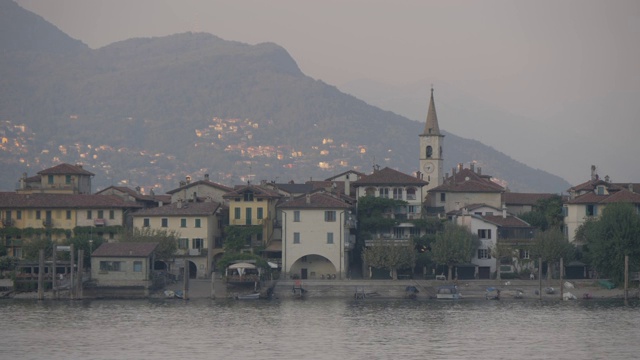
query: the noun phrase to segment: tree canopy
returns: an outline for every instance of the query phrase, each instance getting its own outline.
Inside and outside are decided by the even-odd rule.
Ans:
[[[377,268],[387,269],[391,271],[393,280],[397,279],[397,270],[407,268],[411,268],[415,265],[416,257],[413,241],[410,240],[402,243],[391,243],[382,239],[376,239],[372,245],[364,249],[362,253],[362,258],[364,262],[370,266]]]
[[[167,260],[172,258],[175,256],[177,249],[177,244],[180,234],[173,230],[170,231],[147,228],[139,229],[135,227],[131,233],[126,233],[122,235],[121,242],[153,242],[158,243],[158,247],[156,249],[156,255],[158,259],[163,259]]]
[[[585,254],[588,260],[602,276],[606,276],[616,283],[621,283],[624,279],[624,258],[627,254],[630,258],[630,271],[638,271],[638,258],[640,258],[640,216],[632,205],[627,203],[617,203],[608,205],[603,211],[599,219],[587,222],[580,227],[577,232],[585,242]]]
[[[538,200],[535,208],[531,211],[520,215],[520,218],[527,222],[531,225],[543,231],[553,228],[561,229],[564,223],[562,197],[558,195],[547,198]]]
[[[558,228],[550,228],[549,230],[537,232],[534,238],[533,245],[531,249],[531,256],[537,258],[542,258],[542,260],[547,262],[547,278],[550,279],[552,274],[551,268],[553,264],[557,263],[562,258],[567,261],[572,260],[575,254],[575,247],[569,242]]]
[[[446,223],[444,230],[436,235],[436,240],[432,247],[432,259],[439,264],[446,264],[449,268],[449,279],[451,279],[453,266],[460,263],[469,263],[473,257],[476,250],[480,244],[478,237],[470,232],[466,227],[451,223]]]

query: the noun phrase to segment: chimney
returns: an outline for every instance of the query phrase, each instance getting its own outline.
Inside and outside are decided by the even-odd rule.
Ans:
[[[309,204],[311,203],[311,196],[310,194],[306,194],[306,203]]]
[[[182,199],[178,199],[177,204],[177,208],[180,209],[183,207],[183,201]]]
[[[481,167],[478,167],[477,172],[478,175],[482,175]]]
[[[344,184],[344,191],[345,195],[349,196],[350,194],[350,174],[346,174],[346,176]]]
[[[505,203],[503,203],[502,210],[502,215],[503,219],[506,219],[507,217],[507,208]]]
[[[186,182],[184,181],[180,181],[179,184],[180,187],[182,187],[186,185]]]
[[[186,178],[186,184],[189,184],[191,180],[191,176],[187,175]]]
[[[209,181],[209,174],[207,173],[205,174],[204,175],[204,179],[208,181]]]
[[[463,164],[464,163],[458,163],[458,170],[461,171],[464,169]]]
[[[136,193],[139,194],[141,193],[141,188],[142,187],[138,186],[135,188]]]
[[[81,164],[76,164],[76,167],[80,169],[83,169],[83,165]]]
[[[631,183],[629,184],[628,185],[628,189],[630,192],[634,192],[634,187],[632,183]]]

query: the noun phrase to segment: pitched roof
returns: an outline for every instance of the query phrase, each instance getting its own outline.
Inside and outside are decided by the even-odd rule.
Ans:
[[[128,202],[117,196],[113,195],[66,194],[48,194],[44,193],[30,194],[22,194],[11,192],[0,192],[0,208],[35,208],[39,209],[50,208],[138,208],[142,206],[134,202]]]
[[[172,194],[182,190],[185,189],[195,186],[202,185],[208,186],[219,189],[225,192],[229,192],[233,191],[233,189],[229,187],[204,179],[205,180],[200,180],[186,184],[175,189],[165,192],[168,194]]]
[[[433,87],[431,90],[431,95],[428,110],[425,126],[423,133],[423,135],[441,135],[439,128],[437,117],[434,100],[433,91]]]
[[[287,209],[296,208],[305,209],[346,209],[352,206],[333,195],[323,192],[315,192],[317,193],[307,194],[290,200],[278,205],[278,208]]]
[[[490,180],[491,176],[480,175],[470,169],[465,168],[455,173],[447,178],[442,185],[429,190],[430,193],[437,192],[504,192],[505,190],[502,186]]]
[[[157,207],[149,208],[137,211],[132,214],[134,217],[143,216],[206,216],[214,214],[221,205],[219,203],[211,201],[199,202],[188,202],[184,201],[183,203],[178,202]]]
[[[158,245],[158,243],[132,242],[128,243],[124,241],[119,243],[103,243],[90,255],[93,257],[147,257],[151,255]]]
[[[239,187],[228,193],[223,195],[223,198],[231,198],[241,196],[245,193],[249,191],[253,192],[255,197],[270,198],[278,198],[283,197],[278,192],[273,190],[251,184],[247,185],[237,186]]]
[[[502,202],[506,204],[517,205],[528,205],[535,206],[539,200],[552,198],[557,194],[545,193],[524,193],[506,192],[502,193]]]
[[[566,204],[598,204],[600,203],[605,204],[612,203],[625,202],[637,204],[640,204],[640,194],[635,193],[624,189],[616,189],[616,191],[612,191],[608,194],[604,195],[599,195],[594,192],[588,192],[566,201]]]
[[[42,170],[36,174],[43,175],[83,175],[94,176],[95,174],[83,169],[82,166],[77,166],[65,163],[63,163],[53,167]]]
[[[416,177],[408,175],[388,167],[386,167],[369,175],[366,175],[356,181],[352,182],[352,185],[356,187],[371,185],[401,185],[405,186],[407,185],[424,186],[429,183]]]
[[[520,218],[510,215],[504,217],[501,215],[486,215],[481,217],[488,222],[492,223],[500,227],[530,227],[532,226]]]
[[[358,176],[358,178],[365,176],[367,175],[365,173],[359,172],[355,170],[349,170],[333,176],[326,179],[324,180],[327,181],[332,181],[337,178],[343,176],[347,174],[354,174]]]

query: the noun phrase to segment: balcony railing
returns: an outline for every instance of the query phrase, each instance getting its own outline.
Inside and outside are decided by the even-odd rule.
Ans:
[[[106,219],[101,218],[97,218],[95,219],[94,220],[94,225],[97,226],[106,226],[107,224],[107,223]]]
[[[246,225],[263,225],[268,219],[265,218],[261,219],[250,219],[250,221],[247,221],[247,219],[243,218],[239,219],[230,219],[230,225],[235,225],[239,226]]]
[[[8,227],[13,226],[14,222],[12,219],[4,219],[3,218],[2,223],[4,227]]]
[[[53,227],[53,220],[51,219],[46,219],[44,220],[43,221],[43,226],[46,227]]]

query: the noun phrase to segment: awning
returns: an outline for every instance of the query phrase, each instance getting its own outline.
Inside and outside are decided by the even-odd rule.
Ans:
[[[268,262],[269,267],[273,269],[277,269],[278,268],[278,264],[272,262]]]
[[[282,241],[278,240],[273,240],[264,250],[264,251],[269,252],[281,252],[282,250]]]
[[[257,267],[253,264],[247,263],[236,263],[229,266],[228,265],[228,269],[254,269]]]

